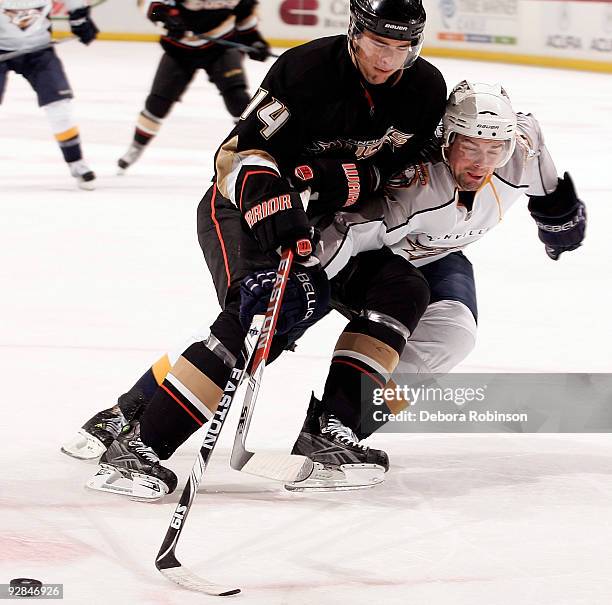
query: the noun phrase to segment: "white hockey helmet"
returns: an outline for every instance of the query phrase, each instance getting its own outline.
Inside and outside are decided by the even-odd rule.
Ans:
[[[456,133],[468,137],[491,140],[505,140],[505,146],[496,167],[500,167],[507,163],[512,155],[516,142],[516,136],[517,118],[506,92],[499,84],[472,83],[465,80],[454,87],[449,96],[443,118],[443,155],[446,160],[446,151]]]

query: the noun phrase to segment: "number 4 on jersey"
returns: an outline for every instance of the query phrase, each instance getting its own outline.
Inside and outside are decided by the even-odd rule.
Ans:
[[[268,139],[275,134],[275,132],[283,126],[290,116],[289,112],[285,105],[272,96],[272,101],[257,110],[257,115],[259,119],[265,126],[260,132],[264,138]],[[262,102],[268,94],[267,90],[260,88],[244,111],[240,118],[241,120],[245,120]]]

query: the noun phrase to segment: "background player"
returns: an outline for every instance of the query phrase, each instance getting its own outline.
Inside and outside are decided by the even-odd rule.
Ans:
[[[530,114],[515,114],[505,90],[498,86],[463,81],[452,90],[443,120],[443,138],[438,159],[411,165],[390,181],[384,197],[367,205],[361,213],[338,212],[333,225],[324,231],[318,253],[325,270],[339,292],[344,286],[344,282],[366,250],[386,246],[418,267],[430,286],[430,303],[403,351],[395,372],[388,373],[347,350],[345,344],[351,335],[345,330],[338,341],[321,402],[312,397],[308,418],[292,451],[322,463],[337,463],[337,453],[329,455],[324,430],[332,416],[354,432],[353,441],[365,438],[385,422],[374,422],[372,412],[377,409],[386,414],[396,413],[407,405],[406,401],[389,401],[383,408],[373,405],[371,393],[373,389],[405,383],[408,374],[448,372],[466,357],[475,345],[477,318],[476,293],[472,265],[462,252],[463,248],[481,238],[499,223],[510,207],[524,194],[529,196],[529,210],[536,222],[539,236],[549,257],[556,261],[563,252],[577,249],[583,241],[586,222],[585,205],[578,199],[569,173],[559,180],[536,119]],[[361,367],[363,381],[348,396],[343,382],[353,377],[347,368]],[[353,448],[353,458],[356,463],[363,458],[365,446]],[[321,486],[321,482],[311,481],[313,487]]]
[[[172,491],[177,478],[157,461],[168,456],[213,414],[230,370],[242,344],[245,331],[239,320],[241,282],[247,275],[276,267],[275,251],[312,235],[302,200],[309,197],[289,185],[288,177],[297,178],[320,195],[308,204],[309,214],[322,214],[353,205],[378,186],[378,182],[418,155],[433,133],[441,117],[446,99],[446,88],[440,72],[420,57],[426,13],[418,0],[352,0],[349,35],[320,39],[286,52],[272,67],[238,124],[216,154],[216,182],[206,194],[198,209],[198,237],[224,310],[211,327],[211,336],[188,347],[171,368],[167,356],[155,364],[121,399],[121,407],[106,411],[87,422],[77,441],[64,445],[65,452],[80,456],[90,448],[95,432],[103,447],[125,421],[122,410],[131,416],[141,403],[148,403],[142,417],[115,440],[100,462],[131,479],[138,473],[162,479],[161,490]],[[377,252],[381,261],[363,266],[371,287],[365,288],[369,314],[351,325],[369,344],[375,339],[388,349],[389,372],[393,370],[405,341],[427,304],[427,286],[421,276],[406,262],[385,250]],[[405,305],[382,295],[375,278],[385,280],[382,264],[398,282],[398,296]],[[328,438],[343,440],[342,427],[336,422],[329,426]],[[325,299],[324,286],[316,272],[311,278],[321,300]],[[289,346],[295,334],[275,339],[277,347]],[[138,459],[138,468],[122,466],[121,460]],[[299,164],[303,156],[309,156],[308,164]]]
[[[251,59],[264,62],[269,55],[269,46],[257,29],[258,19],[256,14],[257,0],[243,0],[231,2],[201,2],[197,0],[139,0],[139,4],[151,21],[162,24],[167,33],[159,39],[164,52],[159,63],[152,87],[137,121],[132,143],[127,151],[117,162],[121,173],[141,157],[145,147],[156,135],[175,102],[179,101],[199,69],[204,70],[212,83],[216,85],[230,114],[237,120],[250,100],[243,66],[243,51],[197,37],[202,34],[210,38],[235,41],[255,48],[248,53]]]
[[[78,127],[73,119],[72,106],[73,95],[61,62],[51,44],[51,22],[49,17],[52,7],[52,0],[3,0],[0,4],[0,62],[7,51],[24,51],[23,55],[0,63],[0,104],[4,93],[8,73],[12,71],[26,78],[36,93],[39,106],[44,109],[53,133],[71,173],[80,188],[94,189],[95,175],[83,160]],[[90,17],[90,8],[84,0],[67,0],[65,4],[69,11],[70,30],[85,44],[91,43],[99,32]]]

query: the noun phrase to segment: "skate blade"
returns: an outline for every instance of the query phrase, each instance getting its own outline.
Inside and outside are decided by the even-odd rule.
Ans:
[[[315,462],[315,470],[311,476],[302,481],[285,484],[285,489],[294,492],[315,491],[320,492],[357,490],[371,488],[383,482],[385,472],[383,466],[372,464],[348,464],[337,466],[325,466]]]
[[[122,176],[126,174],[127,168],[118,167],[116,173],[117,176]]]
[[[99,459],[106,450],[106,446],[97,438],[81,428],[73,439],[64,443],[61,447],[62,452],[72,457],[84,460],[95,459]]]
[[[86,482],[86,487],[94,490],[112,493],[130,497],[132,500],[144,502],[153,502],[159,500],[168,493],[167,486],[159,479],[146,475],[133,472],[127,469],[120,469],[101,463],[98,472]]]

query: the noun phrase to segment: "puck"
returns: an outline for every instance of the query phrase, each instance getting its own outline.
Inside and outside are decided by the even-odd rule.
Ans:
[[[10,580],[10,586],[14,588],[21,587],[27,587],[38,588],[42,587],[42,582],[38,580],[30,578],[18,578]]]

